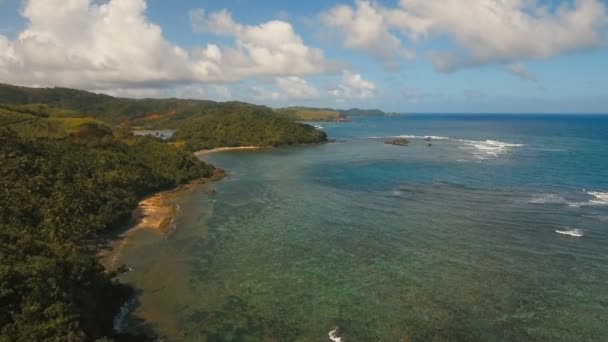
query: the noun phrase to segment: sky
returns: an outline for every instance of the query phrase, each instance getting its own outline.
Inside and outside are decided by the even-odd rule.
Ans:
[[[339,108],[378,108],[386,111],[408,113],[608,113],[608,0],[396,0],[390,1],[346,0],[254,0],[0,0],[0,82],[27,86],[76,88],[123,97],[171,97],[205,99],[220,101],[238,100],[277,107],[298,105]]]

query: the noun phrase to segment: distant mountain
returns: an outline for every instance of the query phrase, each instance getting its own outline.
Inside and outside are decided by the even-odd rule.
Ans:
[[[353,108],[348,110],[340,111],[345,115],[351,117],[375,116],[384,116],[387,114],[386,113],[380,110],[376,109],[365,109]]]
[[[285,115],[299,121],[338,121],[346,117],[340,112],[336,110],[325,108],[301,107],[289,107],[285,108],[276,109],[275,112]]]
[[[275,109],[276,112],[290,117],[300,121],[350,121],[349,118],[356,117],[383,116],[388,115],[384,112],[377,109],[364,109],[354,108],[346,110],[340,109],[305,107],[289,107],[283,108]]]

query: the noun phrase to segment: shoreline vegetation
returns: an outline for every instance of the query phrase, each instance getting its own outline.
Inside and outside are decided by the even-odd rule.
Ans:
[[[114,330],[114,320],[126,301],[139,290],[118,281],[117,276],[126,270],[115,260],[112,269],[104,269],[100,256],[101,240],[116,227],[127,224],[135,211],[136,224],[129,229],[152,228],[164,235],[171,234],[178,209],[169,199],[210,180],[224,178],[225,172],[201,160],[200,156],[222,151],[259,149],[264,147],[289,146],[326,142],[326,134],[310,125],[299,123],[266,107],[245,103],[171,99],[128,99],[64,88],[30,88],[0,84],[0,189],[0,284],[0,340],[62,340],[85,341],[101,339],[140,339],[144,336],[124,335]],[[133,131],[142,128],[175,130],[175,136],[165,141],[155,137],[133,135]]]
[[[88,341],[105,337],[120,338],[132,338],[113,331],[113,321],[125,301],[136,292],[133,288],[119,282],[116,277],[120,271],[105,270],[98,255],[99,247],[105,234],[127,220],[141,199],[154,193],[218,173],[214,167],[203,162],[187,151],[148,137],[122,137],[105,126],[87,121],[70,132],[52,130],[53,135],[44,135],[47,129],[44,119],[33,119],[30,131],[36,130],[36,136],[24,134],[23,126],[17,132],[9,125],[0,126],[0,194],[0,298],[0,340],[59,340]]]

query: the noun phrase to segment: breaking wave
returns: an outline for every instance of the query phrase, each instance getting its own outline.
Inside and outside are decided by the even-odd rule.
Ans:
[[[523,144],[517,144],[498,141],[492,140],[478,141],[474,140],[458,139],[456,140],[462,142],[466,145],[462,148],[466,149],[473,148],[474,150],[473,154],[476,158],[481,159],[495,158],[504,153],[509,152],[512,148],[524,146]]]
[[[588,191],[587,194],[593,197],[590,201],[589,199],[589,204],[600,205],[608,205],[608,192],[607,192]]]
[[[571,229],[567,227],[564,227],[567,229],[559,230],[555,230],[555,232],[559,234],[566,235],[574,237],[580,237],[584,236],[584,231],[581,229]]]
[[[587,196],[592,197],[588,200],[584,201],[572,201],[567,199],[563,196],[555,194],[543,194],[535,197],[529,200],[528,203],[535,204],[561,204],[576,208],[584,206],[603,205],[608,205],[608,192],[587,191],[583,190]]]
[[[342,337],[340,337],[338,336],[338,332],[339,328],[337,327],[335,327],[328,333],[329,339],[334,342],[342,342]]]
[[[435,136],[429,135],[425,136],[413,135],[399,135],[393,137],[398,138],[414,139],[441,140],[448,140],[452,138],[441,136]]]
[[[469,151],[475,157],[481,160],[500,157],[499,156],[508,152],[514,148],[525,146],[524,144],[511,143],[494,140],[478,140],[462,139],[443,136],[427,135],[420,135],[402,134],[404,135],[388,136],[370,136],[366,139],[405,138],[415,140],[427,140],[431,141],[446,140],[457,142],[463,144],[460,148]]]

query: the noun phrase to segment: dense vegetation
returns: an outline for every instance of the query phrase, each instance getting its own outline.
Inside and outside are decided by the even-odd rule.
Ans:
[[[337,121],[346,117],[338,111],[330,109],[321,108],[299,107],[290,107],[286,108],[275,109],[276,112],[292,118],[299,121],[311,121],[315,122],[324,121]]]
[[[175,139],[179,141],[184,141],[188,149],[193,151],[223,146],[268,146],[291,145],[303,143],[313,143],[326,140],[326,134],[308,125],[296,123],[289,119],[254,107],[245,107],[234,111],[235,114],[213,115],[207,115],[189,120],[187,124],[178,130]]]
[[[114,274],[107,274],[97,260],[95,246],[99,233],[128,217],[140,198],[152,192],[172,187],[198,177],[210,175],[214,168],[199,161],[186,151],[150,138],[121,137],[107,126],[94,120],[82,119],[74,121],[46,117],[50,114],[35,108],[29,113],[21,108],[10,108],[5,106],[0,109],[0,341],[41,341],[45,340],[68,341],[95,340],[112,334],[112,321],[120,305],[130,294],[130,290],[114,280]]]
[[[273,146],[326,141],[325,133],[280,114],[267,107],[237,102],[219,103],[209,101],[166,99],[125,99],[64,88],[42,89],[0,85],[0,341],[87,341],[108,337],[113,338],[112,323],[120,305],[132,294],[131,289],[115,281],[116,274],[106,272],[95,255],[100,233],[126,219],[142,197],[155,191],[170,188],[193,179],[212,175],[214,168],[193,157],[190,151],[214,147],[250,145]],[[133,137],[130,131],[135,127],[177,129],[176,143],[167,143],[148,137]]]
[[[277,113],[268,107],[239,102],[229,102],[221,103],[210,101],[171,99],[128,99],[64,88],[28,88],[0,84],[0,103],[6,108],[31,116],[43,116],[62,119],[87,117],[123,127],[143,127],[157,129],[178,129],[178,139],[183,139],[191,148],[251,145],[273,146],[326,141],[325,133],[315,131],[312,127],[294,122],[294,118]],[[51,124],[48,120],[45,124]]]

